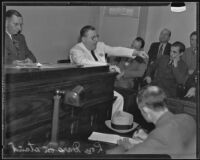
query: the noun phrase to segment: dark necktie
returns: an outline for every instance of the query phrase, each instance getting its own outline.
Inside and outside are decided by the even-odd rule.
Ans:
[[[18,42],[13,34],[12,36],[12,40],[13,44],[18,51],[19,48],[19,40]]]
[[[95,60],[96,61],[98,61],[97,57],[95,55],[93,50],[91,50],[91,53],[93,57]]]
[[[159,51],[158,52],[158,56],[156,57],[160,57],[162,55],[163,49],[163,43],[160,47]]]

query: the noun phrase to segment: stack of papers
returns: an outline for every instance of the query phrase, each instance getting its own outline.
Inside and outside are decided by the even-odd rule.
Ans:
[[[117,144],[117,141],[124,138],[129,138],[129,141],[133,144],[137,144],[143,142],[143,141],[139,139],[135,139],[127,137],[123,137],[118,135],[112,134],[108,134],[96,132],[93,132],[88,139],[90,140],[97,141],[106,142],[110,143]]]

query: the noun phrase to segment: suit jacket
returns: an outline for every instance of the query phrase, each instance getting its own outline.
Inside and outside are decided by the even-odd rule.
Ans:
[[[12,40],[6,32],[5,34],[5,62],[6,64],[10,64],[15,60],[25,60],[27,58],[31,59],[34,63],[36,62],[36,58],[35,57],[30,50],[29,50],[27,45],[25,39],[24,35],[20,34],[14,35],[14,39]]]
[[[165,113],[159,118],[155,125],[156,125],[155,129],[151,132],[150,133],[147,138],[144,142],[137,145],[136,145],[127,152],[125,153],[130,154],[167,154],[171,156],[171,158],[195,158],[196,154],[196,123],[194,119],[190,116],[186,114],[177,114],[175,115],[168,111]]]
[[[152,43],[148,52],[149,58],[149,64],[150,64],[156,60],[157,56],[159,50],[160,42],[156,42]],[[167,43],[163,52],[163,55],[170,55],[171,44],[169,43]]]
[[[133,79],[137,77],[141,77],[143,76],[147,66],[148,60],[149,59],[144,59],[144,63],[140,63],[138,62],[134,59],[126,58],[122,58],[118,65],[118,66],[122,72],[123,71],[124,71],[124,75],[120,79],[115,81],[115,87],[129,88],[133,88],[134,84],[133,80],[135,80]]]
[[[189,47],[188,49],[187,47],[182,57],[183,61],[187,64],[188,68],[194,70],[197,68],[197,63],[196,65],[197,61],[197,53],[194,52],[192,48],[193,47]]]
[[[183,60],[181,58],[176,68],[171,65],[169,65],[170,57],[169,55],[162,55],[152,64],[148,67],[147,71],[146,76],[150,76],[152,79],[152,84],[157,85],[163,89],[168,96],[169,97],[175,97],[177,96],[176,92],[178,83],[179,84],[183,84],[184,85],[188,77],[188,70],[187,66]],[[156,73],[153,75],[153,79],[152,77],[152,73]]]
[[[107,45],[102,42],[98,42],[97,45],[96,49],[94,51],[95,54],[98,60],[99,61],[95,61],[95,60],[92,55],[90,51],[86,48],[82,42],[75,45],[75,46],[71,48],[70,53],[70,60],[72,63],[86,65],[90,64],[93,65],[105,65],[107,64],[106,59],[106,54],[116,56],[122,56],[124,55],[126,57],[133,57],[132,55],[134,50],[132,49],[121,47],[112,47]]]

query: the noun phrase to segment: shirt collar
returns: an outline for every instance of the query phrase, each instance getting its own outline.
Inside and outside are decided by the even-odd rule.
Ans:
[[[12,41],[12,36],[7,30],[6,32],[9,36],[11,39]]]

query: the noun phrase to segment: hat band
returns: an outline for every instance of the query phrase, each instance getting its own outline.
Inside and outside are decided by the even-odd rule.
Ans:
[[[111,123],[112,128],[122,130],[131,129],[133,126],[133,124],[129,125],[119,125]]]

